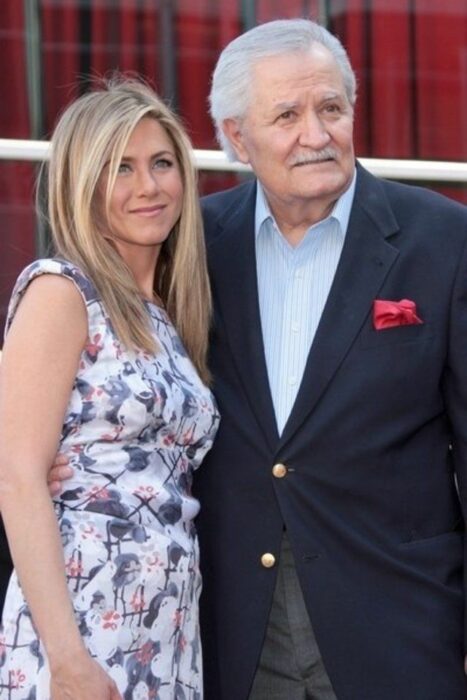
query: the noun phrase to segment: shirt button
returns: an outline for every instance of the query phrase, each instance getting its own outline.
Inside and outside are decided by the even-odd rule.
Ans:
[[[271,553],[264,553],[261,557],[261,563],[263,567],[268,568],[272,568],[275,564],[276,560],[274,555]]]
[[[287,472],[287,468],[284,464],[280,463],[278,463],[274,465],[272,469],[272,473],[275,478],[282,478],[286,476]]]
[[[296,384],[297,383],[297,379],[296,376],[291,376],[289,379],[289,384],[292,386]]]
[[[296,333],[299,332],[299,324],[297,323],[292,323],[291,328],[292,332]]]

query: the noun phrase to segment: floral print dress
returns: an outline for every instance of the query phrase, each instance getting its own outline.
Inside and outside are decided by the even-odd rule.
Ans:
[[[62,494],[54,499],[63,546],[67,581],[81,633],[89,651],[116,682],[124,700],[202,700],[202,665],[198,621],[198,602],[201,586],[198,545],[193,521],[200,505],[191,494],[192,475],[213,442],[219,418],[211,393],[201,382],[165,310],[147,303],[158,347],[157,354],[129,351],[119,343],[95,287],[75,265],[56,259],[35,261],[20,274],[10,303],[8,327],[28,283],[40,274],[59,274],[73,281],[84,299],[88,315],[89,333],[64,420],[60,448],[74,468],[74,477],[63,484]],[[0,646],[0,698],[15,700],[45,700],[50,698],[48,661],[14,571],[6,595]]]

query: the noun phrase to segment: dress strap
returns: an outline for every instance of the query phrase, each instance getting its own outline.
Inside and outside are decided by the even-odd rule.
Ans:
[[[65,277],[74,283],[82,297],[87,310],[90,332],[95,325],[102,326],[102,321],[105,317],[99,295],[94,285],[79,267],[68,261],[56,258],[39,259],[30,264],[20,273],[13,290],[9,303],[5,328],[6,336],[22,298],[30,283],[36,278],[44,274],[53,274]]]

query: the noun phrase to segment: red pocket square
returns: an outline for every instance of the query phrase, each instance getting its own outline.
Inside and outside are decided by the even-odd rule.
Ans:
[[[413,325],[424,323],[416,314],[416,304],[412,301],[405,298],[400,301],[380,300],[374,300],[373,305],[373,327],[378,330],[405,325]]]

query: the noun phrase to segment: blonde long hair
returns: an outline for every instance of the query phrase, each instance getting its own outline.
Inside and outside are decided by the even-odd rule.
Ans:
[[[117,336],[127,346],[156,352],[158,348],[150,331],[150,318],[130,270],[113,245],[103,236],[99,226],[102,208],[98,206],[97,184],[105,165],[109,163],[109,176],[105,206],[106,211],[121,159],[129,139],[135,127],[143,117],[154,118],[167,133],[173,144],[180,169],[184,188],[181,215],[161,249],[156,269],[154,290],[161,299],[184,344],[189,355],[203,380],[208,382],[210,377],[206,359],[211,307],[211,301],[196,175],[191,156],[191,144],[177,117],[147,85],[134,79],[115,77],[103,83],[102,87],[78,98],[63,113],[53,133],[50,163],[46,167],[47,179],[47,203],[45,212],[50,225],[56,253],[83,268],[98,289]]]

